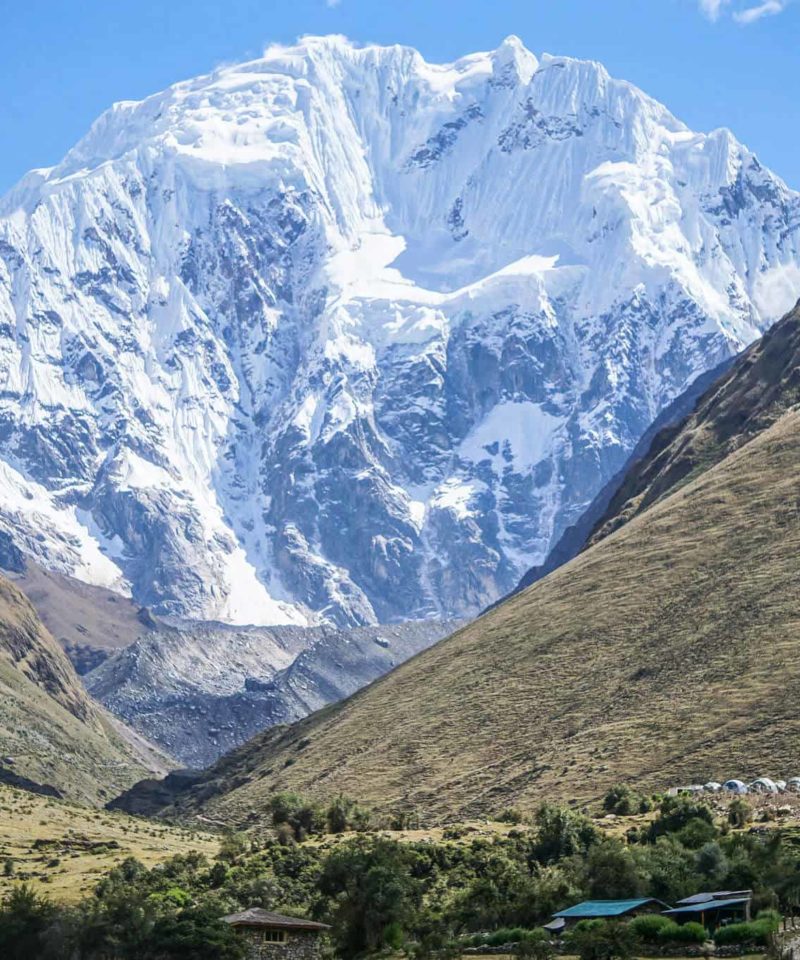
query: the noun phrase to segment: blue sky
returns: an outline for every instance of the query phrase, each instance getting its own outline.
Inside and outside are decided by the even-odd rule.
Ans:
[[[800,0],[398,0],[138,0],[0,0],[0,192],[6,191],[28,168],[55,164],[102,110],[116,100],[141,98],[177,81],[208,71],[219,64],[257,56],[268,42],[288,42],[305,33],[343,33],[356,40],[416,45],[429,60],[451,60],[466,53],[495,47],[507,34],[517,33],[531,50],[601,60],[614,75],[630,80],[662,101],[695,130],[727,125],[793,187],[800,189],[800,75],[797,52],[800,35]]]

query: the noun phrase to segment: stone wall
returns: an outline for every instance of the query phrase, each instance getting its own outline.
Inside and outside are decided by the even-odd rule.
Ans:
[[[322,953],[322,940],[319,934],[309,932],[287,931],[287,940],[281,943],[262,939],[262,931],[257,928],[238,927],[237,932],[247,944],[247,960],[320,960]]]

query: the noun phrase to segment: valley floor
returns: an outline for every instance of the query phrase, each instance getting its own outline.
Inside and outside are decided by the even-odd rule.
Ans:
[[[218,852],[220,839],[218,835],[147,821],[116,812],[94,809],[21,791],[0,784],[0,898],[17,881],[24,880],[39,891],[60,902],[74,902],[89,893],[101,876],[128,857],[134,857],[149,868],[173,855],[197,851],[212,857]]]

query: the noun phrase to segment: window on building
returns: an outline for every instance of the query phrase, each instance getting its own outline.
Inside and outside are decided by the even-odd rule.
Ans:
[[[285,943],[287,939],[287,934],[285,930],[271,929],[266,929],[261,931],[260,932],[260,941],[267,943]]]

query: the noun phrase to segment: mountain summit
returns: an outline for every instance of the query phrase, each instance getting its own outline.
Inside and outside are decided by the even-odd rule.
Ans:
[[[513,587],[623,463],[653,418],[695,378],[758,337],[800,293],[800,199],[726,131],[695,135],[656,102],[593,63],[532,54],[516,39],[448,65],[429,64],[412,48],[357,47],[331,36],[267,50],[263,57],[109,109],[57,167],[32,172],[0,202],[1,527],[22,551],[72,576],[127,592],[162,614],[255,623],[356,623],[472,614]]]

